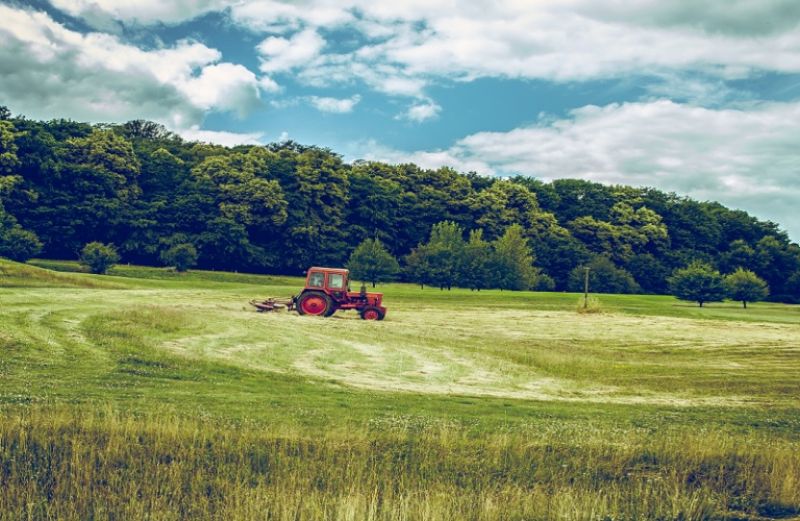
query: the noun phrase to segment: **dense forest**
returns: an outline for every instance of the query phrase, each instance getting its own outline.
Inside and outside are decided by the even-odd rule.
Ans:
[[[728,274],[740,267],[751,270],[768,282],[773,300],[800,301],[800,250],[778,226],[714,202],[703,202],[649,188],[610,186],[579,180],[559,180],[547,183],[529,177],[496,178],[460,173],[448,168],[424,169],[412,164],[393,165],[360,161],[348,164],[332,150],[288,141],[264,146],[227,147],[186,141],[152,121],[133,121],[119,125],[94,125],[64,120],[43,122],[15,116],[0,106],[0,255],[23,260],[34,255],[52,258],[75,259],[86,243],[97,241],[115,245],[123,262],[158,265],[168,249],[188,243],[196,247],[198,267],[276,273],[298,273],[311,265],[342,265],[364,239],[379,239],[403,265],[415,262],[414,248],[428,241],[435,224],[447,222],[449,229],[487,241],[499,241],[512,226],[530,246],[533,265],[546,287],[570,289],[577,269],[588,264],[605,275],[592,282],[598,291],[666,293],[667,279],[673,271],[699,259]]]

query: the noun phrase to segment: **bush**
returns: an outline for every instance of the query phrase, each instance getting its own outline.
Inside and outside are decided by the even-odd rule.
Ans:
[[[540,291],[547,292],[555,290],[555,280],[547,274],[541,273],[536,276],[534,286],[531,288],[535,291]]]
[[[85,245],[81,253],[80,260],[81,264],[87,266],[92,273],[99,274],[104,274],[116,263],[121,259],[115,247],[111,244],[105,244],[98,242],[92,242]]]
[[[596,297],[593,296],[584,301],[584,297],[580,297],[577,303],[576,308],[576,312],[583,314],[589,314],[600,313],[602,312],[602,308],[600,300]]]
[[[18,226],[16,226],[4,232],[0,238],[0,255],[19,262],[24,262],[38,254],[42,250],[42,245],[35,233],[24,229]]]
[[[182,243],[171,247],[161,253],[160,257],[162,262],[168,266],[174,266],[175,270],[179,272],[184,272],[197,264],[198,253],[195,247],[190,243]]]

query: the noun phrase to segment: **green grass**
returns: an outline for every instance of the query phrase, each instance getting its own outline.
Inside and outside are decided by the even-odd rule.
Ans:
[[[382,519],[733,519],[792,518],[800,513],[800,307],[762,303],[743,309],[736,303],[712,304],[702,309],[664,296],[598,295],[603,313],[578,314],[575,294],[424,289],[404,284],[381,285],[390,314],[381,322],[360,321],[352,311],[326,319],[282,313],[258,314],[246,304],[250,298],[293,295],[303,284],[300,278],[118,266],[107,276],[80,275],[76,262],[36,261],[36,267],[0,261],[0,512],[16,512],[11,518],[53,518]]]

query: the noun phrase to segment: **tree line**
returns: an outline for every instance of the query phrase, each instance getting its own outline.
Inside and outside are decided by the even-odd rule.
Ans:
[[[649,188],[604,185],[580,180],[558,180],[548,183],[529,177],[492,178],[445,168],[425,169],[416,165],[358,161],[349,164],[331,150],[289,141],[262,146],[229,147],[186,141],[155,123],[137,120],[123,124],[93,125],[65,120],[37,121],[14,115],[0,106],[0,255],[22,260],[36,255],[51,258],[77,258],[91,241],[113,246],[122,262],[163,265],[180,258],[201,268],[296,274],[313,265],[343,266],[365,240],[377,241],[399,263],[394,276],[436,286],[574,289],[581,284],[582,267],[589,266],[595,292],[668,293],[672,274],[698,260],[727,275],[741,268],[752,272],[769,284],[772,299],[800,302],[800,249],[778,225],[713,202],[703,202]]]

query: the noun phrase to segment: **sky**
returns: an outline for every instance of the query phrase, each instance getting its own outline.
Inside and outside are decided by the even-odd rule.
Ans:
[[[714,200],[781,224],[794,241],[800,240],[800,4],[797,0],[297,0],[0,0],[0,102],[14,113],[37,119],[67,118],[93,122],[157,121],[185,138],[228,145],[292,140],[331,148],[349,161],[360,159],[415,163],[432,168],[443,166],[495,176],[528,175],[547,181],[565,178],[654,187],[703,200]]]

